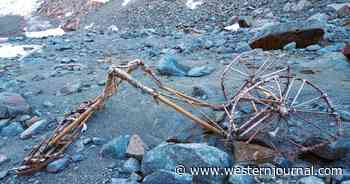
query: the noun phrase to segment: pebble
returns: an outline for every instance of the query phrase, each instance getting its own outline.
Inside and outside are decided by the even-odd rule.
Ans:
[[[307,176],[309,177],[304,177],[298,180],[297,183],[298,184],[325,184],[325,183],[322,179],[315,176]]]
[[[20,138],[22,139],[26,139],[32,137],[33,135],[38,134],[38,133],[46,128],[48,124],[48,121],[45,119],[41,120],[40,120],[32,124],[31,126],[21,133]]]
[[[21,124],[22,123],[17,122],[13,122],[11,123],[7,126],[2,129],[0,135],[2,136],[9,137],[13,137],[23,132],[24,130]]]
[[[46,167],[47,172],[52,173],[57,173],[63,171],[69,164],[69,158],[65,157],[60,159],[59,159],[52,162],[48,164],[47,169]]]

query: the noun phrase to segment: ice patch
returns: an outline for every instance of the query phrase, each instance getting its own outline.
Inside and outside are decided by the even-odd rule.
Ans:
[[[59,28],[52,28],[54,29],[49,29],[44,31],[30,32],[25,32],[26,37],[33,38],[42,38],[52,36],[61,36],[65,34],[63,33],[65,33],[63,29]]]
[[[187,0],[186,5],[188,7],[193,10],[194,9],[198,8],[196,7],[203,4],[203,2],[201,1]]]
[[[39,8],[40,4],[41,4],[41,0],[0,0],[0,16],[10,15],[29,16],[33,13],[32,12]]]
[[[21,60],[26,57],[35,52],[39,51],[42,47],[43,46],[37,45],[14,45],[6,43],[2,44],[0,44],[0,58],[11,58],[20,57],[19,60]]]
[[[234,24],[233,25],[224,27],[225,30],[229,31],[233,31],[234,32],[238,31],[240,27],[238,23]]]
[[[122,4],[122,6],[126,6],[131,0],[124,0]]]

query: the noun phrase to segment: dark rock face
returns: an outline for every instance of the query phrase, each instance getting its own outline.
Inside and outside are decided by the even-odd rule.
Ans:
[[[342,52],[350,61],[350,44],[348,44],[342,51]]]
[[[222,151],[217,148],[203,144],[194,143],[192,144],[177,144],[165,143],[158,146],[145,154],[142,165],[142,170],[145,175],[148,175],[152,173],[161,170],[175,171],[176,166],[180,165],[184,166],[186,172],[190,172],[190,168],[195,167],[201,167],[205,168],[212,167],[230,167],[232,164],[232,160],[228,153]],[[200,183],[221,183],[225,180],[225,176],[208,176],[202,177],[198,176],[194,176],[193,181]]]
[[[4,92],[0,93],[0,119],[11,118],[12,118],[20,114],[27,114],[30,112],[31,108],[30,106],[22,96],[15,93]]]
[[[308,20],[310,21],[298,22],[291,22],[271,25],[264,28],[257,32],[254,39],[250,43],[251,48],[262,48],[263,50],[267,50],[282,49],[286,45],[291,42],[295,42],[297,48],[304,48],[310,45],[317,44],[323,37],[325,33],[322,23],[316,20]]]

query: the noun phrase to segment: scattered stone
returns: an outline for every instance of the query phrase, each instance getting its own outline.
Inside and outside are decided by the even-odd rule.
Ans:
[[[5,171],[0,171],[0,180],[4,179],[9,173],[7,170],[3,170]]]
[[[342,52],[348,59],[349,61],[350,59],[350,44],[349,44],[344,48],[343,47]]]
[[[126,154],[131,157],[137,158],[138,159],[142,159],[145,153],[145,151],[147,148],[147,146],[138,135],[134,134],[135,135],[132,135],[129,141],[128,148],[127,146]]]
[[[342,138],[344,139],[340,139],[332,143],[319,148],[313,151],[312,153],[317,156],[324,159],[332,161],[335,160],[342,158],[347,154],[350,153],[350,139],[348,138]],[[313,141],[316,143],[321,143],[319,142],[315,142],[318,140],[310,140],[309,142]]]
[[[236,46],[235,51],[239,53],[247,52],[247,51],[251,50],[251,48],[249,44],[250,43],[244,42],[238,42]]]
[[[55,106],[55,104],[54,104],[50,101],[44,101],[43,106],[49,108],[51,108]]]
[[[343,3],[339,4],[333,4],[327,5],[332,8],[336,11],[338,17],[341,18],[345,17],[349,15],[350,15],[350,3]]]
[[[316,20],[309,20],[307,21],[291,22],[275,24],[265,27],[258,31],[253,39],[250,43],[251,48],[255,49],[256,48],[261,48],[265,50],[281,49],[287,44],[292,42],[296,42],[297,48],[304,48],[310,45],[317,44],[323,37],[325,32],[322,23]]]
[[[6,155],[2,154],[0,154],[0,167],[3,163],[7,163],[6,162],[10,161],[10,160]]]
[[[298,180],[297,183],[298,184],[325,184],[325,182],[321,179],[315,176],[307,176],[309,177],[304,177]]]
[[[139,161],[137,159],[133,158],[129,158],[123,165],[123,169],[127,172],[129,173],[138,172],[141,170],[141,166]]]
[[[311,45],[307,47],[306,46],[306,50],[311,51],[316,51],[322,48],[321,47],[321,46],[317,44],[313,45]]]
[[[213,67],[207,66],[202,66],[198,67],[194,67],[190,69],[186,75],[186,76],[193,77],[200,77],[208,75],[212,73],[215,69]]]
[[[1,119],[0,122],[0,132],[2,129],[3,128],[9,125],[9,123],[10,119]]]
[[[115,138],[103,145],[101,149],[100,154],[105,157],[109,157],[117,159],[122,159],[126,157],[126,152],[128,147],[130,135],[126,135],[124,136],[119,136]]]
[[[78,92],[80,92],[83,86],[84,85],[80,82],[76,82],[78,83],[71,84],[67,84],[61,89],[60,90],[58,94],[60,95],[64,95],[64,96],[72,94]]]
[[[296,49],[296,42],[292,42],[290,43],[289,43],[283,47],[283,50],[292,50]]]
[[[146,176],[143,181],[144,184],[162,184],[166,183],[173,184],[192,184],[192,176],[189,174],[185,174],[181,176],[178,175],[172,171],[163,170],[159,170],[155,172],[154,172],[151,174]]]
[[[340,117],[343,121],[350,121],[350,112],[342,110],[338,110]],[[0,124],[0,128],[1,130],[1,126]]]
[[[228,21],[228,25],[232,25],[238,23],[239,27],[244,28],[252,27],[254,23],[254,18],[251,16],[234,16]]]
[[[255,183],[254,181],[254,177],[249,175],[245,175],[241,174],[243,175],[230,175],[228,181],[229,184],[251,184]],[[243,168],[243,166],[237,165],[239,166],[235,166],[235,168],[240,167],[238,168]]]
[[[293,11],[297,12],[295,11],[300,11],[305,9],[311,6],[312,5],[311,2],[310,2],[306,0],[301,0],[297,3],[292,3],[290,2],[286,3],[284,7],[283,6],[283,10],[287,12]]]
[[[41,131],[47,127],[48,123],[49,122],[45,119],[37,121],[33,124],[23,132],[21,133],[20,138],[22,139],[26,139],[31,137],[36,134],[37,134]]]
[[[93,137],[92,140],[93,144],[96,145],[102,145],[106,143],[106,140],[102,138],[97,137]]]
[[[327,14],[321,13],[317,13],[312,16],[307,19],[310,20],[315,20],[325,23],[328,21],[329,17]]]
[[[185,76],[190,69],[189,67],[179,64],[177,60],[174,56],[168,55],[164,55],[166,56],[162,57],[157,66],[157,70],[161,75],[176,76]]]
[[[78,153],[78,154],[73,155],[71,158],[72,162],[76,162],[74,163],[79,162],[83,160],[84,160],[84,159],[83,155]]]
[[[21,124],[22,123],[17,122],[13,122],[11,123],[7,126],[2,129],[0,135],[2,136],[9,137],[13,137],[23,132],[24,130]]]
[[[189,172],[191,167],[230,167],[232,164],[232,159],[227,153],[222,151],[215,147],[209,146],[205,144],[194,143],[190,144],[185,144],[181,143],[177,144],[167,143],[163,143],[151,150],[146,153],[142,162],[142,170],[145,175],[148,175],[152,173],[157,171],[162,170],[174,171],[174,168],[179,165],[183,165],[185,167],[185,171]],[[208,176],[202,177],[198,176],[194,176],[194,181],[201,183],[209,183],[214,182],[223,183],[225,177],[221,176]]]
[[[60,159],[59,159],[52,162],[48,164],[47,169],[46,167],[47,172],[53,173],[57,173],[63,171],[69,164],[69,158],[65,157]]]
[[[18,116],[16,115],[25,114],[29,114],[31,109],[30,105],[28,104],[24,98],[20,95],[15,93],[5,92],[1,92],[0,95],[0,119],[12,118]]]
[[[197,86],[195,86],[192,88],[192,92],[191,96],[193,96],[193,97],[205,100],[208,99],[208,95],[206,91],[201,87]]]
[[[112,184],[140,184],[136,181],[130,180],[125,178],[112,178],[111,183]]]

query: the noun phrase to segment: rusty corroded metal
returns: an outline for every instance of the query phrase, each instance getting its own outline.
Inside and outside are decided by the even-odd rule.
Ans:
[[[165,104],[191,120],[206,130],[219,135],[230,141],[243,141],[247,143],[258,140],[282,153],[290,152],[297,153],[311,150],[335,140],[339,134],[340,126],[340,120],[327,94],[318,87],[309,81],[292,76],[289,67],[277,67],[269,61],[255,65],[243,60],[241,54],[225,68],[221,77],[221,85],[225,102],[221,104],[211,104],[197,99],[162,84],[153,71],[140,60],[135,60],[121,66],[111,66],[107,76],[106,84],[101,94],[92,100],[81,103],[77,108],[65,116],[49,139],[45,140],[35,147],[25,158],[21,166],[16,169],[18,175],[28,175],[43,169],[52,161],[63,156],[65,149],[77,138],[90,117],[103,106],[110,96],[116,93],[120,84],[124,81],[151,97],[157,102]],[[179,101],[190,105],[194,108],[204,107],[224,111],[226,115],[224,121],[228,121],[228,127],[223,126],[222,122],[215,122],[205,117],[198,117],[177,103]],[[141,69],[155,84],[156,88],[149,87],[134,78],[131,73],[137,69]],[[322,143],[304,145],[306,141],[297,139],[294,134],[299,132],[290,132],[293,128],[300,132],[305,132],[304,138],[319,136],[323,138]],[[241,84],[237,87],[228,87],[226,79],[232,73],[237,74],[237,79],[241,80]],[[278,147],[276,143],[281,142],[288,147]],[[265,139],[261,138],[262,134]]]

